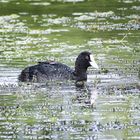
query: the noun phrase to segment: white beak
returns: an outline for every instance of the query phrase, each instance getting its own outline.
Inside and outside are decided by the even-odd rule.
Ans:
[[[89,62],[91,66],[97,69],[99,69],[98,65],[97,64],[94,59],[93,55],[90,55],[90,62]]]

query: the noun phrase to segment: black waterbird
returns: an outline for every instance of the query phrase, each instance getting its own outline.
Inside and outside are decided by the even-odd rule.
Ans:
[[[93,56],[90,52],[84,51],[85,52],[81,52],[76,59],[75,64],[75,68],[74,70],[72,69],[68,66],[64,64],[57,62],[50,62],[48,61],[44,62],[40,62],[36,65],[27,67],[23,70],[19,76],[19,81],[24,82],[46,82],[49,80],[75,80],[77,86],[83,86],[85,80],[86,82],[87,78],[87,68],[91,66],[97,69],[98,69],[98,66],[95,61]]]

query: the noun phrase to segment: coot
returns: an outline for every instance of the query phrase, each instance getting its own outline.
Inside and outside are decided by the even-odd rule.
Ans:
[[[19,76],[19,81],[24,82],[46,82],[49,80],[74,80],[76,81],[76,85],[83,85],[84,81],[88,80],[87,79],[87,74],[86,72],[88,67],[91,66],[97,69],[98,69],[98,66],[95,61],[93,56],[90,52],[84,51],[83,53],[82,51],[76,59],[75,64],[75,68],[74,70],[67,66],[67,65],[57,62],[50,62],[48,61],[44,62],[40,62],[36,65],[28,67],[23,70]]]

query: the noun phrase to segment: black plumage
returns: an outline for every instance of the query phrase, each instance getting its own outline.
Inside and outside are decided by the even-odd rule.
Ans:
[[[36,65],[28,67],[23,70],[19,76],[19,80],[23,82],[46,82],[49,80],[75,80],[76,82],[77,83],[82,81],[86,81],[87,79],[87,69],[89,66],[93,66],[93,62],[94,63],[94,67],[98,68],[98,67],[93,58],[90,52],[84,52],[80,53],[75,62],[75,68],[74,70],[70,68],[70,67],[64,64],[57,62],[40,62]]]

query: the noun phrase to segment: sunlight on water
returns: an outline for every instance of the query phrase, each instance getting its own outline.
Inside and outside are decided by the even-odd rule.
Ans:
[[[47,2],[33,2],[35,3],[30,3],[30,5],[35,5],[33,6],[37,5],[38,7],[38,5],[47,6],[51,4]]]

